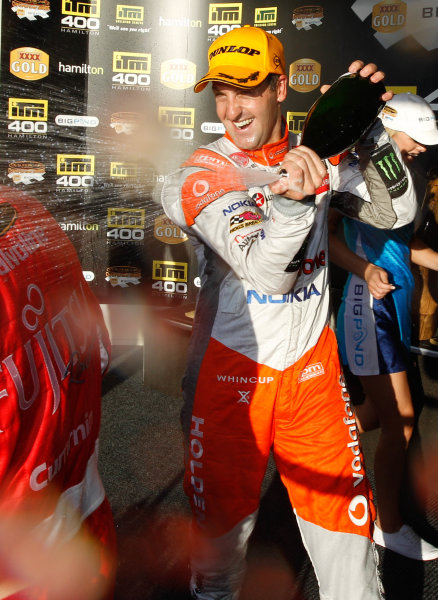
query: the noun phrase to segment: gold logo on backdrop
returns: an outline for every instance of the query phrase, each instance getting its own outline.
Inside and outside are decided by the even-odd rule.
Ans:
[[[10,72],[17,77],[26,80],[37,80],[46,77],[49,73],[49,55],[43,51],[39,49],[31,47],[22,47],[14,49],[10,53]]]
[[[289,86],[297,92],[306,93],[312,91],[320,86],[321,70],[321,65],[316,60],[305,58],[303,58],[296,61],[290,65],[289,74]]]
[[[276,25],[277,21],[277,7],[266,7],[262,8],[255,8],[255,15],[254,22],[255,26],[272,26]]]
[[[401,29],[406,25],[407,7],[405,2],[397,0],[384,0],[373,6],[372,17],[372,25],[373,29],[381,33],[391,33]]]
[[[144,20],[144,7],[136,5],[116,5],[116,22],[128,22],[138,24],[142,24]]]
[[[213,24],[217,25],[224,24],[230,25],[231,24],[240,24],[242,19],[242,3],[215,3],[209,5],[209,24]]]
[[[11,119],[33,121],[47,121],[48,115],[48,100],[21,98],[9,98],[8,107],[8,118]]]
[[[153,280],[172,281],[187,282],[188,276],[188,264],[183,262],[178,262],[159,260],[153,260],[152,278]]]
[[[126,73],[132,73],[149,74],[151,70],[151,54],[143,53],[124,52],[118,51],[113,51],[113,72]]]
[[[195,108],[163,107],[159,107],[159,122],[168,127],[189,128],[193,128],[194,124]]]
[[[93,17],[100,18],[100,0],[62,0],[62,13],[69,15],[87,17]]]
[[[302,132],[303,125],[308,112],[287,112],[286,118],[288,126],[289,131],[294,132],[292,133],[298,134]]]
[[[164,61],[161,65],[161,75],[160,80],[163,85],[172,89],[186,89],[192,87],[196,81],[196,64],[185,59],[172,59]]]
[[[57,174],[64,175],[94,175],[95,165],[95,159],[94,155],[59,154],[57,156]]]
[[[145,226],[145,209],[125,208],[109,208],[107,216],[107,224],[109,227],[120,228],[138,228],[143,229]]]
[[[155,219],[154,226],[154,237],[158,240],[166,244],[177,244],[185,242],[188,238],[188,236],[164,214],[159,216]]]

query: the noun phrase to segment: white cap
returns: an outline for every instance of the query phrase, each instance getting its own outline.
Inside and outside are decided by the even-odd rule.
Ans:
[[[411,93],[395,94],[392,99],[386,103],[379,116],[384,126],[397,131],[402,131],[421,144],[426,145],[433,145],[438,144],[438,131],[435,116],[429,104],[421,97]]]

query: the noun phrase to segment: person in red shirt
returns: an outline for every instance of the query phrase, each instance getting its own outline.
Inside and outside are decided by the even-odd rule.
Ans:
[[[40,203],[26,194],[4,187],[0,191],[0,572],[0,597],[17,599],[109,600],[112,596],[116,547],[115,531],[111,512],[98,471],[98,447],[101,410],[101,389],[102,373],[108,365],[110,343],[99,305],[85,280],[74,248],[53,217]]]

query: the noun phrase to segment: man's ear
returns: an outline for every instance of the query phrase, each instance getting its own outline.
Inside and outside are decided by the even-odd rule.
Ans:
[[[279,76],[277,87],[277,100],[280,104],[282,102],[286,99],[287,93],[287,91],[288,79],[286,75],[283,74]]]

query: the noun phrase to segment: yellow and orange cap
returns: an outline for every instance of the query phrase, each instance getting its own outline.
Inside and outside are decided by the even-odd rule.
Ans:
[[[277,37],[259,28],[246,25],[240,28],[234,29],[221,36],[211,44],[208,53],[209,68],[208,73],[195,84],[194,91],[199,92],[203,90],[210,81],[220,81],[241,88],[249,88],[254,87],[262,83],[270,73],[285,74],[285,63],[283,46]]]

